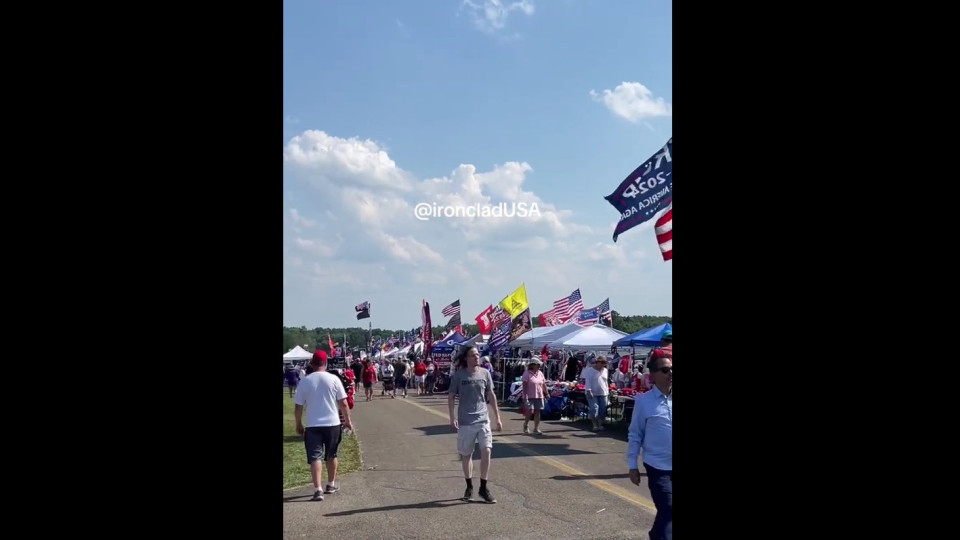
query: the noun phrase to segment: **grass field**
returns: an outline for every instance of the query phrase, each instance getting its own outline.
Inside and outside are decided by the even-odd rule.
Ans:
[[[296,434],[295,427],[293,399],[289,397],[287,389],[283,388],[283,485],[284,489],[310,484],[312,481],[309,467],[306,462],[305,451],[301,437]],[[343,438],[338,451],[338,477],[362,469],[359,444],[354,434]],[[326,470],[324,467],[323,482],[327,480]]]

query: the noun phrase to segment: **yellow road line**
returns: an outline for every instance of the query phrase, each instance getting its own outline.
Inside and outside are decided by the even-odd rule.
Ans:
[[[603,480],[587,479],[587,483],[619,498],[648,510],[656,512],[654,503],[646,498]],[[507,444],[521,452],[528,455],[541,462],[551,466],[573,476],[589,476],[588,474],[567,464],[553,458],[541,455],[526,447],[520,446],[518,442],[507,440],[507,436],[493,432],[498,441]],[[439,411],[409,400],[404,399],[399,401],[419,408],[449,421],[448,414]]]

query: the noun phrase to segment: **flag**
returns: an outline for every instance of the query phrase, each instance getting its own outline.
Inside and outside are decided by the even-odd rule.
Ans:
[[[545,320],[555,322],[550,326],[564,323],[583,310],[583,303],[579,287],[567,297],[562,298],[555,301],[553,309],[544,314]]]
[[[424,343],[423,356],[428,358],[432,350],[432,345],[433,341],[432,336],[432,327],[429,304],[424,298],[422,301],[422,338]]]
[[[442,309],[442,315],[446,317],[451,317],[455,316],[460,315],[461,310],[460,305],[460,300],[458,299]]]
[[[502,307],[498,305],[494,307],[490,315],[491,326],[494,330],[502,325],[502,324],[510,322],[512,318],[506,310]]]
[[[478,325],[479,333],[482,334],[490,334],[493,328],[492,326],[491,315],[494,309],[492,305],[490,305],[478,315],[475,319]]]
[[[449,320],[445,326],[445,329],[449,330],[456,327],[460,327],[461,323],[461,318],[459,312]]]
[[[503,299],[498,305],[504,309],[509,315],[511,319],[521,313],[529,307],[528,305],[525,287],[525,284],[521,284],[515,291]]]
[[[328,334],[328,345],[330,350],[331,356],[335,357],[336,355],[336,346],[329,333]]]
[[[370,301],[366,301],[354,307],[357,313],[356,318],[358,320],[370,318]]]
[[[511,320],[510,333],[510,341],[514,340],[532,329],[530,309],[526,309]]]
[[[664,261],[672,260],[672,202],[668,207],[667,211],[655,222],[655,231],[657,239],[662,255]]]
[[[498,325],[493,331],[489,340],[488,347],[491,352],[495,352],[506,345],[509,341],[511,324],[511,319],[507,319],[506,321]]]
[[[609,298],[607,298],[599,305],[595,309],[598,314],[598,320],[604,320],[608,322],[612,322],[612,312],[610,306]]]
[[[612,310],[611,310],[609,298],[607,298],[597,308],[600,312],[600,318],[612,321]]]
[[[604,198],[622,214],[613,234],[613,242],[617,241],[619,235],[649,220],[672,204],[672,136],[661,149],[626,177],[620,184],[615,191]]]
[[[579,312],[576,324],[580,325],[585,327],[592,326],[598,322],[599,316],[599,312],[597,308],[594,308],[589,310],[582,310]]]

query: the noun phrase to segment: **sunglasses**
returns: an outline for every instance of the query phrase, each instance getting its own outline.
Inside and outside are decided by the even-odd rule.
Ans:
[[[672,367],[662,367],[657,370],[658,371],[663,374],[671,374],[672,372]]]

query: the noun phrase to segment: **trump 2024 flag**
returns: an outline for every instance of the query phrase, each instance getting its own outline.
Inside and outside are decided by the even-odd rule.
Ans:
[[[624,179],[613,193],[604,198],[617,209],[621,216],[613,235],[613,242],[617,241],[619,235],[653,218],[672,204],[672,137],[662,148]]]

